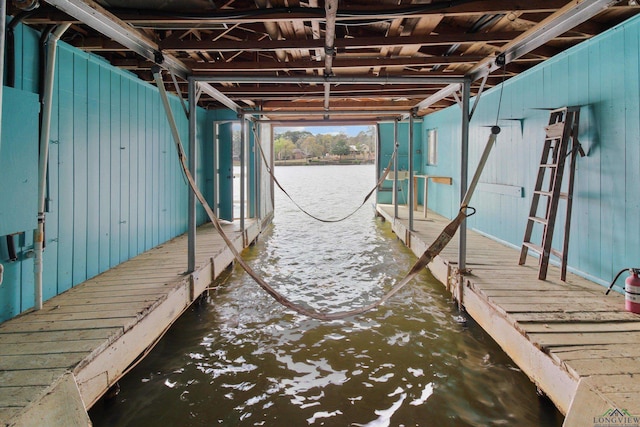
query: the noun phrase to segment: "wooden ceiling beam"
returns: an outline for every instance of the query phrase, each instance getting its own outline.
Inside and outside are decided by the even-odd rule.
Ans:
[[[460,56],[438,57],[416,56],[418,57],[396,58],[352,58],[344,60],[340,59],[334,59],[332,66],[333,69],[347,68],[368,68],[377,66],[386,67],[429,67],[435,65],[446,65],[454,63],[463,63],[472,64],[484,58],[480,56]],[[215,62],[209,63],[201,62],[185,61],[185,64],[191,68],[195,73],[201,72],[230,71],[262,71],[266,72],[270,71],[289,70],[311,70],[318,69],[322,63],[308,60],[300,60],[282,63],[277,61],[243,62]]]
[[[355,111],[361,111],[366,109],[377,110],[392,110],[411,109],[415,104],[415,100],[401,100],[395,101],[386,99],[372,98],[362,98],[358,100],[348,100],[331,98],[331,108],[343,110],[347,110],[351,109]],[[317,101],[269,101],[262,104],[263,109],[271,109],[281,111],[299,111],[303,110],[321,111],[325,111],[324,103],[321,99]]]
[[[237,96],[254,94],[259,95],[271,95],[278,94],[289,95],[322,94],[324,89],[322,85],[288,86],[266,85],[244,85],[218,88],[231,96],[237,95]],[[410,94],[415,91],[433,91],[437,89],[422,85],[334,85],[332,89],[332,93],[339,94],[361,94],[378,93],[383,95],[387,93],[400,94]]]
[[[520,0],[495,0],[491,1],[463,2],[443,2],[442,7],[436,3],[404,6],[373,4],[366,7],[341,5],[336,21],[386,20],[428,17],[433,15],[452,16],[460,15],[506,13],[513,11],[528,13],[552,12],[566,5],[567,0],[548,0],[542,1]],[[110,9],[110,12],[132,25],[150,26],[171,24],[182,27],[188,25],[226,24],[264,22],[273,22],[297,20],[310,21],[325,21],[325,10],[321,7],[314,8],[302,7],[281,7],[261,10],[252,9],[229,9],[208,11],[203,13],[160,13],[152,11],[123,9]],[[43,6],[25,21],[30,24],[78,23],[78,20],[54,8]]]
[[[505,32],[467,34],[463,33],[454,33],[438,35],[429,35],[382,37],[335,38],[335,48],[339,50],[362,49],[371,49],[384,47],[431,46],[447,46],[453,44],[468,44],[480,42],[485,43],[504,43],[509,42],[521,35],[520,31],[509,31]],[[324,49],[324,39],[303,39],[244,41],[222,40],[213,41],[205,40],[183,40],[172,38],[159,42],[160,49],[166,51],[271,51],[297,49]],[[585,38],[581,36],[572,36],[581,39]],[[564,40],[571,36],[562,36]]]

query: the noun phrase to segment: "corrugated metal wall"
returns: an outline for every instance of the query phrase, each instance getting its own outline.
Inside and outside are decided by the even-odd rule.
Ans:
[[[480,187],[472,201],[479,212],[468,221],[471,227],[520,248],[544,138],[544,127],[548,121],[548,112],[542,109],[581,104],[580,139],[588,157],[578,159],[569,252],[569,265],[576,272],[605,285],[620,268],[640,265],[640,114],[639,57],[640,18],[636,17],[617,27],[556,57],[509,81],[504,86],[499,122],[502,130],[480,182],[498,185]],[[424,118],[423,145],[426,154],[426,131],[437,128],[439,157],[437,166],[421,166],[427,174],[452,176],[455,184],[451,187],[435,185],[429,189],[429,207],[448,217],[458,210],[459,199],[460,109],[456,106]],[[495,124],[501,88],[495,88],[483,95],[471,123],[470,135],[470,176],[473,172],[489,133],[489,126]],[[556,238],[565,225],[563,220],[556,225]],[[523,189],[523,198],[517,195],[517,188]]]
[[[49,169],[48,208],[46,227],[46,248],[44,256],[44,295],[47,299],[140,253],[185,232],[187,228],[187,184],[182,175],[167,120],[156,88],[139,80],[131,74],[116,69],[100,59],[60,42],[53,109]],[[33,259],[28,257],[33,244],[31,230],[25,230],[18,240],[19,260],[12,263],[0,260],[5,266],[5,278],[0,290],[0,321],[11,317],[33,305]],[[37,49],[38,34],[19,25],[18,31],[16,87],[27,92],[37,92]],[[201,110],[198,121],[199,149],[198,179],[208,197],[212,197],[212,189],[206,185],[205,156],[212,156],[210,116]],[[171,103],[186,150],[188,143],[188,121],[177,98],[173,97]],[[14,125],[38,127],[37,123],[20,123],[20,117],[15,117]],[[204,221],[204,210],[198,210],[198,221]]]

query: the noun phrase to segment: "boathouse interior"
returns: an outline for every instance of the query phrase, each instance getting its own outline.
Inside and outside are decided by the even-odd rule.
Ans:
[[[555,241],[570,227],[566,264],[568,271],[605,289],[620,269],[637,266],[640,255],[640,86],[640,7],[635,0],[483,0],[378,0],[233,0],[2,0],[2,112],[0,148],[0,321],[7,322],[42,309],[44,303],[133,258],[208,223],[209,217],[189,188],[176,153],[175,140],[181,140],[194,181],[217,216],[246,230],[251,223],[264,228],[273,212],[270,172],[273,126],[376,125],[378,145],[376,170],[380,179],[392,163],[395,179],[384,179],[377,189],[378,205],[419,205],[444,218],[453,219],[494,125],[501,127],[471,203],[476,212],[462,226],[518,251],[522,245],[551,110],[577,106],[581,116],[574,135],[584,153],[576,160],[570,224],[560,215],[556,228]],[[232,123],[243,123],[242,206],[239,214],[233,210]],[[186,273],[195,270],[195,243],[191,241]],[[424,211],[409,209],[408,234]],[[465,267],[463,243],[458,266]],[[251,240],[245,231],[241,245]],[[105,390],[94,392],[91,403]]]

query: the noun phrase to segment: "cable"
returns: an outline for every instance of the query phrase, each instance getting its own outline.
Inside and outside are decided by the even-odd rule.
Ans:
[[[326,219],[320,218],[310,213],[297,203],[283,187],[276,178],[272,169],[268,163],[260,141],[255,131],[255,126],[254,128],[254,133],[256,140],[256,144],[258,147],[266,169],[276,185],[302,213],[317,221],[325,223],[335,223],[343,221],[349,218],[362,208],[373,194],[378,187],[383,183],[391,169],[393,160],[394,160],[396,153],[395,149],[387,167],[376,184],[366,195],[362,203],[353,211],[342,218],[334,219]]]
[[[498,106],[495,125],[498,126],[498,123],[501,106],[503,94],[504,84],[506,73],[506,60],[503,66],[503,72],[500,91],[499,98]]]

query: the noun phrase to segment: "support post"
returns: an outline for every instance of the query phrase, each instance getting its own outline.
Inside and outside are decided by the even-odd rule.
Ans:
[[[394,152],[395,150],[394,167],[393,192],[392,198],[394,206],[394,219],[398,217],[398,156],[399,145],[398,138],[398,126],[399,118],[394,121]]]
[[[45,77],[42,100],[43,104],[39,148],[38,191],[38,227],[34,231],[34,310],[42,310],[43,302],[43,259],[44,243],[46,188],[47,172],[49,153],[50,126],[51,120],[53,91],[56,61],[57,43],[62,34],[69,28],[70,24],[62,24],[55,29],[49,37],[47,49]],[[0,12],[3,27],[4,28],[5,12]],[[3,9],[6,1],[0,0]],[[2,99],[0,94],[0,114]],[[1,36],[4,39],[4,29]],[[5,52],[2,47],[0,53]]]
[[[252,123],[253,144],[252,146],[253,152],[254,192],[254,215],[260,227],[261,221],[260,191],[261,179],[261,164],[262,166],[260,155],[257,148],[257,143],[260,139],[258,134],[259,130],[256,124]]]
[[[189,119],[189,145],[188,162],[190,171],[197,184],[196,168],[196,141],[197,131],[196,82],[189,77],[188,82]],[[196,198],[193,191],[189,191],[188,202],[188,265],[187,272],[191,272],[195,271],[196,245]]]
[[[414,193],[415,191],[413,178],[414,174],[413,162],[414,160],[414,134],[413,130],[414,122],[414,116],[412,111],[409,116],[408,149],[408,169],[409,173],[408,182],[408,192],[407,203],[409,214],[409,220],[408,222],[410,231],[413,231],[414,227],[414,212],[413,205]]]
[[[461,141],[461,157],[460,190],[460,199],[463,203],[467,194],[468,169],[469,133],[470,92],[470,80],[466,80],[462,87],[462,112]],[[458,303],[461,308],[463,303],[462,298],[462,289],[463,283],[462,272],[466,267],[466,248],[467,240],[466,229],[467,231],[466,221],[462,221],[459,230],[459,252],[458,257],[459,261],[458,266],[459,273],[458,280]]]
[[[241,135],[240,158],[240,230],[244,235],[245,225],[245,211],[246,187],[245,183],[246,179],[245,173],[246,163],[246,127],[245,114],[240,114]],[[243,243],[246,245],[246,242]]]
[[[196,81],[189,78],[188,82],[189,110],[189,151],[188,156],[189,168],[192,174],[195,182],[195,152],[196,130],[196,96],[195,91]],[[161,74],[160,67],[156,65],[151,68],[169,124],[176,145],[181,146],[181,141],[179,133],[169,101]],[[195,227],[196,223],[195,218],[195,194],[190,188],[188,202],[188,260],[187,273],[195,272]]]

